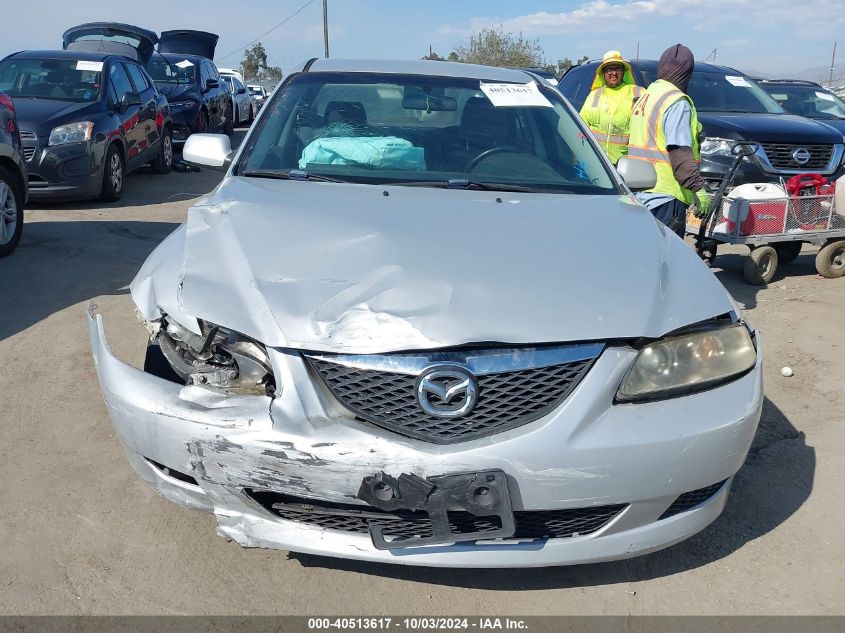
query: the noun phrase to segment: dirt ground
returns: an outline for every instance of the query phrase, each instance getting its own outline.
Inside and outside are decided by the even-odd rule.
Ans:
[[[115,204],[90,203],[34,205],[28,212],[23,239],[15,255],[0,261],[0,502],[0,614],[500,614],[845,614],[845,519],[843,459],[845,436],[843,333],[845,326],[845,280],[818,279],[813,264],[816,249],[810,246],[766,288],[751,288],[742,282],[742,248],[726,251],[714,271],[764,335],[766,400],[761,426],[745,466],[737,476],[724,514],[702,533],[675,547],[641,558],[605,564],[533,570],[441,570],[357,563],[265,550],[246,550],[216,535],[212,516],[181,509],[157,497],[130,469],[107,416],[92,363],[84,316],[85,306],[94,299],[101,307],[111,345],[120,357],[138,366],[142,361],[146,333],[136,319],[127,286],[150,251],[185,218],[189,205],[219,182],[217,173],[138,173],[128,177],[125,199]],[[781,377],[782,366],[794,368],[794,377]]]

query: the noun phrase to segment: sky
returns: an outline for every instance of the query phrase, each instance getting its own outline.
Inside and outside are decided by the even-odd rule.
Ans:
[[[634,57],[639,43],[640,58],[657,58],[665,48],[680,41],[690,47],[698,60],[709,59],[750,72],[780,77],[809,68],[828,68],[835,39],[841,37],[838,57],[845,63],[845,0],[659,0],[518,1],[492,0],[328,0],[330,55],[334,57],[414,59],[427,54],[430,48],[444,56],[481,28],[501,25],[506,31],[539,41],[549,62],[586,55],[595,59],[611,48],[621,50],[625,56]],[[140,3],[105,3],[100,0],[35,0],[31,4],[18,0],[5,0],[0,56],[22,49],[61,48],[61,33],[68,27],[91,21],[129,22],[158,32],[186,27],[220,34],[215,62],[222,67],[238,66],[244,46],[259,38],[267,51],[270,63],[287,71],[302,59],[323,56],[322,0],[144,0]],[[266,35],[267,31],[287,19],[285,23]]]

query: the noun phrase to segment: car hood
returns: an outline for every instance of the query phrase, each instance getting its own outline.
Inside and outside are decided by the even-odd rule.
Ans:
[[[154,82],[157,88],[170,102],[174,102],[190,98],[199,101],[201,100],[196,89],[194,84],[180,84],[164,82]]]
[[[98,102],[73,102],[45,99],[18,97],[14,99],[16,114],[19,127],[24,130],[32,131],[39,135],[47,135],[55,126],[82,121],[89,119],[98,112]]]
[[[817,144],[843,143],[842,134],[819,122],[799,116],[782,114],[732,114],[705,112],[698,112],[705,137],[766,142]]]
[[[198,333],[196,317],[230,328],[275,347],[357,353],[372,353],[492,342],[520,344],[655,337],[690,324],[735,311],[726,291],[690,248],[629,197],[502,193],[267,180],[235,177],[226,179],[216,191],[189,210],[187,222],[155,250],[131,284],[132,296],[145,318],[156,319],[162,310]]]

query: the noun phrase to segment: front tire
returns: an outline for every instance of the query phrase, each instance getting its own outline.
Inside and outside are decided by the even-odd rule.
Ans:
[[[125,164],[121,153],[116,144],[109,145],[104,163],[103,180],[100,197],[101,200],[111,202],[119,200],[123,194],[125,179]]]
[[[156,159],[152,161],[152,167],[154,172],[158,174],[165,174],[171,172],[173,161],[173,154],[172,133],[169,129],[165,129],[161,139],[159,151]]]
[[[5,168],[0,167],[0,257],[4,257],[10,254],[16,247],[21,237],[24,220],[23,195],[20,185],[11,172]]]

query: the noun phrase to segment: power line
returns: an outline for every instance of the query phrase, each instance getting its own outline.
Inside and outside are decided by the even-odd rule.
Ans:
[[[254,40],[236,49],[230,53],[222,57],[217,59],[217,61],[222,61],[235,54],[260,41],[264,37],[277,29],[293,18],[307,7],[315,1],[313,0],[309,0],[293,13],[284,19],[284,20],[261,35]]]

